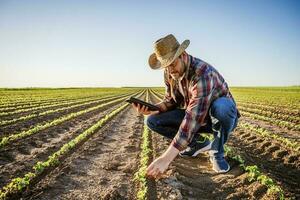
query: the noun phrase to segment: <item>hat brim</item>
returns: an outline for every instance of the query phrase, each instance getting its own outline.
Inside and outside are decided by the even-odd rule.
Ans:
[[[190,42],[189,40],[185,40],[178,48],[177,50],[173,52],[173,56],[169,57],[171,58],[166,59],[161,62],[158,60],[156,54],[154,53],[150,55],[148,61],[150,68],[155,69],[153,70],[160,69],[164,68],[171,64],[174,60],[182,54],[188,46],[189,46]]]

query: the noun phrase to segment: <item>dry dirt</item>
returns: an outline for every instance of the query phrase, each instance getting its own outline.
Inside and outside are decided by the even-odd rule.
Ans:
[[[128,106],[100,129],[95,134],[79,147],[58,166],[35,185],[24,193],[22,199],[132,199],[136,199],[137,184],[133,179],[134,173],[138,170],[141,139],[144,123],[144,116],[138,116],[132,107]],[[276,197],[267,194],[267,188],[257,182],[249,182],[245,173],[236,162],[227,158],[231,166],[231,170],[225,174],[216,174],[211,168],[207,153],[203,153],[192,159],[177,157],[170,166],[164,178],[150,181],[149,189],[151,193],[150,199],[215,199],[276,199]],[[40,132],[8,146],[0,151],[0,185],[2,186],[9,182],[13,177],[20,176],[31,170],[35,162],[46,159],[51,154],[59,149],[62,145],[82,132],[117,107],[109,106],[81,116]],[[286,196],[296,199],[300,197],[299,187],[300,183],[300,158],[299,153],[270,138],[266,139],[256,135],[254,133],[237,128],[231,136],[228,143],[239,154],[244,157],[247,165],[257,165],[261,171],[268,175],[282,187]],[[152,131],[152,138],[153,158],[158,157],[166,150],[171,141]],[[298,139],[300,133],[270,127],[265,123],[242,117],[240,120],[257,124],[273,132]],[[150,96],[150,101],[157,102],[154,96]]]

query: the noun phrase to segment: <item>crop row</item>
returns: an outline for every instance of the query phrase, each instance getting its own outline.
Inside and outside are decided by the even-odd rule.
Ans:
[[[12,96],[11,98],[3,99],[3,97],[1,98],[1,102],[0,104],[1,108],[5,106],[15,105],[19,104],[34,103],[50,101],[58,99],[63,99],[67,96],[62,94],[58,96],[51,96],[53,97],[48,96],[44,96],[36,97],[30,96],[29,94],[25,95],[25,94],[22,96]]]
[[[119,93],[124,93],[137,92],[141,88],[82,88],[74,89],[39,89],[41,90],[33,89],[25,89],[21,91],[12,90],[6,91],[0,90],[0,103],[1,101],[0,108],[10,106],[14,106],[30,104],[37,104],[51,102],[61,100],[76,99],[90,97],[96,97],[100,94],[101,96],[110,94]]]
[[[231,91],[236,100],[241,101],[256,102],[254,103],[261,104],[270,105],[279,108],[295,109],[299,110],[299,109],[300,87],[293,87],[295,88],[290,87],[274,88],[275,87],[265,88],[261,88],[255,87],[249,88],[251,87],[245,88],[247,87],[240,87],[238,88],[230,88]]]
[[[0,148],[2,148],[6,145],[12,142],[31,135],[37,133],[37,132],[45,129],[59,124],[66,121],[76,117],[84,114],[98,109],[107,106],[112,105],[116,103],[120,102],[126,99],[128,97],[125,97],[118,99],[105,103],[89,108],[76,112],[65,115],[44,124],[39,124],[28,130],[20,132],[20,133],[9,135],[2,138],[1,137],[0,144]]]
[[[164,96],[164,93],[161,92],[156,90],[153,90],[153,92],[158,96],[160,96],[161,100]]]
[[[92,101],[97,101],[99,98],[106,97],[106,95],[102,96],[99,96],[91,98],[79,99],[70,100],[61,102],[62,101],[53,102],[49,104],[45,105],[40,105],[32,107],[19,109],[12,111],[7,112],[7,111],[4,112],[0,112],[0,116],[14,115],[15,114],[26,112],[34,111],[42,109],[50,108],[58,106],[63,106],[72,104],[81,103]],[[110,96],[114,96],[117,94],[112,94],[114,95],[110,95]]]
[[[1,189],[0,194],[0,199],[6,199],[6,198],[18,195],[26,188],[27,188],[32,184],[38,180],[40,176],[45,173],[50,169],[58,166],[61,161],[74,149],[85,141],[100,128],[110,119],[128,106],[127,104],[123,104],[104,117],[92,126],[79,135],[75,138],[64,145],[56,152],[49,156],[46,161],[40,161],[36,163],[33,167],[33,171],[26,174],[22,177],[15,178],[8,184]]]
[[[82,100],[100,97],[104,95],[114,94],[116,93],[105,93],[103,94],[96,94],[85,96],[74,96],[66,97],[66,96],[62,98],[46,99],[42,101],[34,101],[22,103],[18,102],[14,103],[9,103],[11,104],[7,105],[0,106],[0,110],[1,112],[8,111],[8,112],[21,109],[25,109],[33,107],[50,105],[53,104],[67,102],[77,100]]]
[[[239,127],[243,128],[244,130],[248,130],[252,132],[250,133],[254,133],[266,138],[272,138],[277,141],[281,143],[284,146],[294,151],[298,151],[300,150],[300,146],[299,142],[293,141],[290,140],[290,139],[282,137],[282,136],[272,133],[265,129],[256,125],[251,124],[246,122],[239,122]]]
[[[252,98],[248,93],[247,98],[243,97],[240,95],[234,95],[234,97],[238,102],[242,102],[256,105],[266,107],[264,106],[271,108],[276,108],[279,110],[289,111],[290,110],[298,110],[299,112],[300,106],[299,108],[299,103],[293,102],[295,103],[289,103],[289,99],[285,99],[284,101],[276,101],[276,99],[272,101],[268,101],[267,99],[261,99],[258,97]],[[269,96],[267,97],[264,98],[273,98]],[[257,94],[250,94],[254,96]]]
[[[274,106],[261,103],[246,101],[242,101],[238,100],[237,103],[238,106],[241,106],[250,108],[254,108],[262,110],[271,112],[275,114],[279,114],[288,115],[286,116],[291,115],[298,116],[300,114],[300,110],[288,108],[281,108],[277,106]]]
[[[125,95],[115,96],[117,95],[110,96],[106,96],[99,99],[99,98],[95,100],[91,100],[86,102],[77,102],[80,104],[77,104],[65,107],[49,110],[43,112],[30,114],[25,116],[21,116],[21,117],[8,120],[3,120],[0,122],[0,126],[2,126],[20,121],[28,120],[33,118],[46,115],[63,111],[71,109],[89,105],[102,102],[111,100],[116,98],[120,98],[126,96],[128,96],[128,94],[123,94]]]
[[[9,102],[5,104],[1,104],[0,107],[1,112],[9,110],[19,109],[31,107],[41,105],[47,105],[55,102],[59,102],[68,101],[70,99],[75,99],[79,97],[70,98],[64,97],[66,98],[57,98],[49,99],[39,100],[35,100],[23,102]]]
[[[225,146],[225,152],[226,156],[238,162],[240,167],[246,172],[247,172],[247,175],[248,181],[252,182],[257,181],[264,185],[268,188],[267,192],[268,194],[277,196],[281,200],[285,199],[284,198],[284,193],[280,186],[277,185],[273,179],[262,173],[259,169],[257,165],[246,166],[245,164],[245,160],[239,155],[235,152],[233,148],[228,146]]]
[[[151,89],[151,93],[156,99],[161,100],[162,100],[162,97],[154,91],[152,90]]]
[[[138,171],[135,173],[134,178],[135,181],[138,181],[139,185],[137,193],[137,199],[141,200],[148,199],[149,192],[148,189],[148,179],[146,175],[146,171],[148,164],[149,164],[152,152],[150,144],[151,137],[150,132],[147,126],[144,124],[143,128],[142,139],[140,157],[140,162]],[[149,91],[148,89],[146,96],[146,101],[149,101]],[[146,119],[146,116],[143,117]]]
[[[9,96],[6,96],[4,93],[4,97],[2,96],[0,101],[1,103],[0,104],[1,108],[4,106],[18,105],[34,103],[41,103],[49,101],[54,101],[58,99],[62,99],[60,100],[71,98],[76,98],[83,96],[83,97],[88,96],[87,94],[83,95],[79,93],[75,93],[67,94],[63,92],[59,94],[58,94],[51,92],[45,92],[37,96],[33,95],[30,95],[30,91],[27,91],[27,92],[21,95],[15,95],[13,94]]]
[[[244,111],[250,113],[256,114],[264,116],[278,120],[289,122],[298,123],[300,122],[300,117],[296,115],[296,116],[290,114],[274,113],[274,112],[262,109],[248,106],[249,105],[238,104],[238,106],[239,110]]]
[[[243,116],[250,117],[250,118],[260,120],[265,121],[273,125],[274,124],[275,124],[280,127],[285,128],[292,130],[300,131],[300,124],[296,124],[291,122],[287,122],[282,120],[270,118],[271,117],[262,116],[254,113],[244,112],[246,111],[241,111],[241,113]]]

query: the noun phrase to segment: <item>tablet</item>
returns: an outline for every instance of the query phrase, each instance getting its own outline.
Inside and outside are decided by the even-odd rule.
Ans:
[[[143,105],[149,108],[147,109],[150,111],[159,111],[159,107],[154,105],[141,100],[133,97],[130,97],[130,99],[127,99],[126,102],[131,103],[133,103]]]

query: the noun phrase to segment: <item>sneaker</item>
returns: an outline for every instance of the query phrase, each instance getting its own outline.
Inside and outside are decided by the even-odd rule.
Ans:
[[[199,153],[210,150],[211,148],[211,143],[207,138],[204,142],[200,142],[196,141],[195,144],[192,144],[191,147],[188,147],[184,150],[179,153],[180,156],[183,157],[196,157]]]
[[[224,156],[212,155],[210,155],[210,162],[211,162],[213,166],[212,168],[215,172],[220,173],[225,173],[229,171],[230,170],[230,166],[226,160],[225,160]]]

